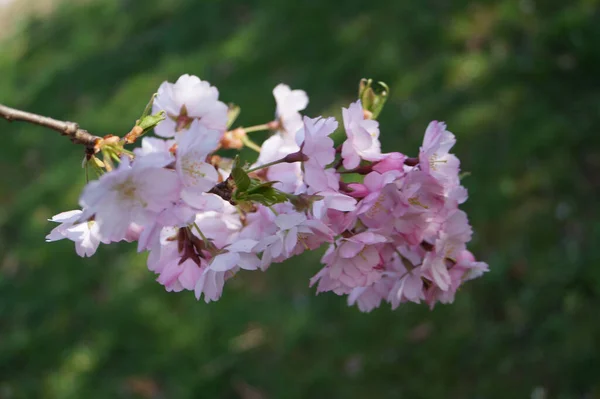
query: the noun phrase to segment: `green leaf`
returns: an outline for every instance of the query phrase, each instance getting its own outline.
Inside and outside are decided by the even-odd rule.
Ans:
[[[253,202],[262,204],[266,206],[271,206],[278,203],[286,202],[288,199],[286,194],[272,187],[275,182],[267,182],[255,186],[244,192],[235,192],[235,200],[241,202]],[[251,183],[255,184],[257,183],[253,182]]]
[[[144,117],[138,121],[137,126],[139,126],[144,130],[142,131],[146,132],[149,130],[154,128],[155,126],[166,118],[166,114],[163,110],[153,115],[148,115]]]
[[[156,98],[157,94],[158,93],[154,93],[151,97],[150,101],[149,101],[144,110],[141,116],[138,121],[140,121],[147,117],[147,116],[151,115],[152,106],[155,98]]]
[[[251,180],[246,172],[240,167],[236,165],[232,170],[231,175],[233,177],[236,187],[236,192],[241,193],[247,191],[251,184]]]

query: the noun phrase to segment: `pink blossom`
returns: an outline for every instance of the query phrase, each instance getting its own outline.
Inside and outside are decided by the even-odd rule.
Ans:
[[[219,93],[217,89],[205,81],[201,81],[198,77],[184,74],[175,83],[163,82],[158,90],[158,94],[153,103],[153,114],[162,110],[166,112],[167,118],[156,126],[155,130],[156,134],[163,137],[172,137],[178,132],[188,129],[192,121],[197,121],[204,127],[221,133],[225,132],[227,121],[227,106],[218,100]]]
[[[325,219],[328,214],[328,210],[332,210],[342,212],[351,212],[355,210],[357,202],[355,199],[347,195],[341,193],[335,190],[318,191],[316,194],[324,198],[323,199],[315,202],[313,205],[313,215],[318,219]]]
[[[170,151],[171,147],[175,144],[175,140],[165,140],[153,137],[143,137],[141,143],[141,147],[133,149],[133,151],[136,157],[136,163],[140,164],[142,163],[146,166],[164,167],[175,162],[175,155]]]
[[[350,187],[354,189],[356,193],[364,197],[361,201],[356,211],[362,221],[367,227],[376,228],[380,228],[386,226],[391,226],[390,221],[394,217],[393,213],[397,200],[397,188],[394,183],[401,174],[397,171],[390,171],[383,174],[376,172],[372,172],[366,175],[362,184],[350,184]]]
[[[284,84],[278,84],[273,90],[273,94],[275,98],[277,106],[276,111],[276,117],[282,122],[285,132],[293,138],[295,134],[302,126],[302,115],[298,112],[305,109],[308,104],[308,97],[305,91],[301,90],[291,90],[290,87]]]
[[[93,221],[81,220],[82,215],[82,211],[78,210],[63,212],[52,217],[49,221],[60,223],[60,225],[54,228],[46,237],[46,242],[51,242],[67,238],[75,243],[76,253],[82,257],[90,257],[95,253],[101,241],[98,229],[98,225]]]
[[[423,172],[418,170],[412,170],[394,182],[399,190],[401,207],[396,210],[399,212],[422,212],[435,213],[444,207],[444,188],[437,180]]]
[[[437,179],[450,185],[458,185],[458,174],[460,163],[457,157],[448,153],[456,141],[455,136],[450,132],[446,130],[446,124],[442,122],[432,121],[428,126],[426,130],[423,143],[419,153],[419,163],[421,170],[432,175]]]
[[[209,266],[205,269],[195,285],[195,295],[198,300],[203,294],[205,302],[216,301],[221,297],[225,279],[234,275],[240,269],[251,270],[255,270],[260,266],[260,261],[252,249],[258,244],[256,240],[242,239],[226,247],[210,261]]]
[[[338,128],[338,122],[333,118],[316,118],[312,119],[305,116],[303,119],[304,124],[304,128],[298,131],[296,135],[296,142],[302,149],[302,153],[308,156],[311,163],[324,167],[332,162],[335,158],[335,150],[333,141],[329,136]]]
[[[194,290],[199,279],[201,278],[203,269],[196,264],[193,260],[187,259],[181,263],[179,258],[176,258],[167,263],[157,279],[160,284],[164,286],[167,291],[171,291],[178,292],[184,290]]]
[[[377,172],[382,173],[382,174],[389,171],[399,171],[404,172],[405,168],[405,162],[407,158],[405,155],[398,152],[391,152],[393,153],[382,154],[381,159],[377,162],[373,164],[372,169]]]
[[[344,124],[347,137],[346,141],[342,144],[342,155],[344,168],[349,169],[354,169],[359,165],[362,159],[370,161],[376,161],[382,158],[379,139],[379,125],[377,121],[373,120],[365,119],[361,101],[359,100],[349,105],[348,109],[342,108]]]
[[[179,198],[180,184],[175,172],[163,168],[139,166],[135,164],[131,165],[127,157],[123,157],[118,168],[101,176],[99,180],[88,183],[84,189],[80,198],[80,204],[90,216],[94,214],[102,241],[119,241],[124,238],[131,223],[145,225],[162,210],[168,207]]]
[[[191,259],[187,259],[182,262],[181,255],[178,250],[178,246],[175,241],[164,241],[156,244],[153,248],[148,259],[148,269],[159,274],[157,281],[164,286],[167,291],[179,292],[183,290],[193,290],[197,282],[206,266],[205,261],[201,259],[202,264],[198,265]]]
[[[272,261],[279,262],[304,251],[318,248],[323,242],[329,242],[333,240],[332,232],[325,224],[317,220],[308,220],[305,214],[294,212],[281,214],[276,217],[274,222],[278,229],[276,233],[261,240],[256,247],[255,250],[263,253],[261,268],[266,269]]]
[[[387,241],[387,237],[370,232],[363,232],[348,238],[343,238],[338,241],[335,249],[330,248],[322,258],[322,262],[326,265],[324,270],[330,279],[339,281],[340,285],[349,288],[369,286],[382,277],[382,260],[380,254],[380,249],[378,245]]]
[[[272,181],[277,181],[274,187],[283,191],[293,193],[297,191],[302,185],[302,174],[301,165],[298,161],[294,163],[283,163],[274,165],[267,168],[267,180]],[[300,148],[296,143],[292,135],[284,136],[278,133],[276,133],[263,142],[257,162],[253,167],[258,166],[281,159],[291,153],[297,152]],[[286,137],[292,137],[291,139]]]
[[[367,287],[359,287],[353,288],[351,292],[349,293],[347,301],[349,306],[352,306],[356,304],[361,312],[370,312],[374,309],[379,307],[382,300],[385,300],[389,295],[392,283],[391,279],[386,279],[384,278],[379,280]]]
[[[455,263],[451,264],[448,271],[450,278],[450,287],[445,291],[436,286],[432,286],[426,293],[426,300],[432,309],[436,302],[446,303],[453,303],[455,294],[462,283],[471,279],[479,277],[484,273],[488,271],[488,265],[483,262],[477,262],[472,254],[468,250],[463,250],[458,255]]]
[[[239,238],[248,238],[260,241],[265,238],[273,235],[277,232],[278,227],[275,223],[275,215],[272,210],[259,204],[256,212],[248,213],[246,216],[246,222],[239,234]]]
[[[428,276],[436,285],[441,291],[447,291],[451,284],[451,276],[448,270],[448,262],[454,262],[460,253],[465,250],[466,244],[471,238],[472,231],[467,219],[466,215],[463,211],[457,210],[445,221],[440,237],[436,240],[433,251],[427,253],[423,261],[423,267],[424,275]]]
[[[236,208],[227,202],[222,201],[222,209],[217,211],[205,211],[197,214],[195,218],[195,222],[204,235],[218,247],[221,248],[237,239],[238,234],[242,227],[239,214]],[[196,233],[194,228],[194,233]]]
[[[326,166],[334,161],[335,157],[334,141],[329,137],[337,128],[338,124],[334,118],[323,119],[319,118],[311,119],[304,116],[304,129],[299,130],[296,135],[296,140],[301,149],[302,153],[308,157],[307,161],[303,162],[304,180],[305,184],[310,187],[316,192],[326,190],[339,183],[339,175],[332,169],[326,169]]]
[[[218,147],[219,139],[217,132],[209,130],[194,122],[191,128],[177,137],[177,152],[176,169],[183,186],[181,197],[188,205],[197,209],[202,210],[207,206],[215,206],[214,200],[204,194],[217,184],[218,180],[218,173],[214,166],[206,162],[206,157]]]

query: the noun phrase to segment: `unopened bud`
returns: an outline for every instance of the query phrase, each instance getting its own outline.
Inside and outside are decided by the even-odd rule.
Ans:
[[[321,200],[325,197],[317,195],[301,194],[297,195],[287,194],[286,196],[290,202],[298,212],[304,212],[312,208],[313,202]]]
[[[301,152],[302,151],[297,151],[297,152],[286,155],[283,159],[284,162],[289,163],[300,162],[304,162],[309,160],[309,157]]]
[[[410,166],[415,166],[419,164],[419,159],[415,157],[411,157],[413,158],[406,158],[404,162],[405,165]]]
[[[389,93],[389,87],[383,82],[377,82],[373,87],[373,79],[361,79],[359,86],[359,91],[358,96],[361,101],[364,112],[365,119],[376,119],[382,110],[384,105],[387,100]]]
[[[267,125],[268,129],[271,130],[277,130],[281,128],[281,122],[278,120],[273,120],[275,121],[268,122]]]
[[[246,137],[246,131],[242,128],[237,128],[230,131],[226,131],[221,140],[220,144],[223,149],[241,149],[244,145],[243,138]]]
[[[111,145],[118,144],[120,140],[121,139],[117,136],[111,134],[104,136],[102,139],[101,146]]]

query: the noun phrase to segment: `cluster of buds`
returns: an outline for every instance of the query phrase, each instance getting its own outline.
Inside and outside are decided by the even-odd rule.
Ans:
[[[394,309],[402,302],[450,303],[462,282],[479,276],[488,269],[465,248],[473,235],[466,214],[458,208],[467,198],[467,191],[459,182],[459,159],[449,152],[456,141],[444,123],[435,121],[428,125],[418,156],[411,158],[399,152],[381,153],[379,123],[375,120],[388,96],[387,86],[381,84],[374,90],[371,80],[360,82],[359,99],[342,110],[345,141],[337,147],[330,135],[339,128],[335,118],[310,118],[301,114],[309,102],[305,92],[280,84],[273,91],[277,106],[274,121],[260,125],[229,130],[240,109],[220,102],[218,89],[194,76],[183,75],[175,84],[164,82],[132,132],[122,139],[108,140],[100,150],[103,160],[89,154],[86,161],[100,176],[86,185],[79,200],[80,209],[59,214],[50,220],[59,224],[47,237],[47,241],[71,239],[79,256],[92,256],[101,242],[136,241],[138,252],[149,251],[147,265],[167,291],[194,291],[196,298],[209,302],[220,299],[226,281],[242,269],[265,271],[274,264],[326,244],[323,267],[310,281],[318,290],[347,295],[348,303],[368,312],[386,300]],[[253,165],[217,154],[222,149],[238,149],[246,146],[259,152]],[[257,130],[269,130],[272,135],[259,146],[247,136]],[[130,151],[123,148],[153,128],[158,137],[142,137],[140,147]]]

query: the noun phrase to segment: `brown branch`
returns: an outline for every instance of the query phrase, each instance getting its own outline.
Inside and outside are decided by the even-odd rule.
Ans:
[[[77,123],[65,121],[61,121],[48,117],[19,110],[0,104],[0,116],[8,121],[23,121],[52,129],[70,138],[73,143],[84,145],[87,152],[92,154],[98,151],[98,145],[103,138],[90,134],[87,130],[81,129]]]

